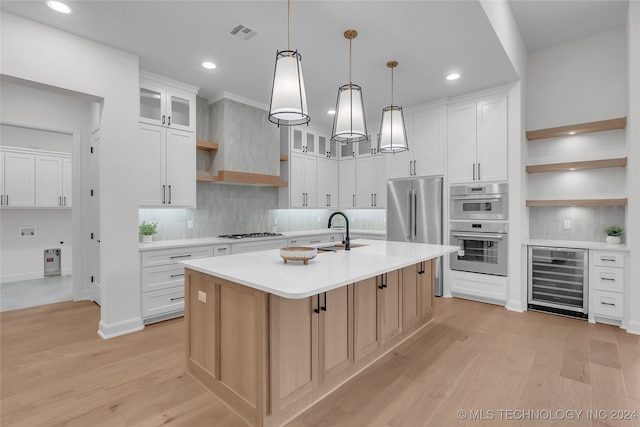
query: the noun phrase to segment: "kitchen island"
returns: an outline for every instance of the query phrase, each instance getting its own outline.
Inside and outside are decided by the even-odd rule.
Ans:
[[[431,320],[434,276],[433,259],[458,250],[455,246],[432,245],[368,240],[358,240],[358,246],[349,251],[321,252],[305,266],[302,262],[283,263],[278,250],[273,250],[215,258],[204,258],[180,263],[185,267],[185,310],[187,334],[186,371],[254,426],[283,425],[417,332]]]

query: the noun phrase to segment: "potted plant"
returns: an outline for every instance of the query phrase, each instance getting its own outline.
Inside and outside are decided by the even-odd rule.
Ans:
[[[144,220],[139,226],[139,230],[141,235],[142,235],[142,239],[143,243],[152,243],[152,236],[157,233],[157,222],[153,221],[147,224]]]
[[[621,237],[624,233],[624,231],[622,227],[612,225],[605,228],[605,233],[607,234],[606,241],[607,243],[614,244],[619,244],[621,241]]]

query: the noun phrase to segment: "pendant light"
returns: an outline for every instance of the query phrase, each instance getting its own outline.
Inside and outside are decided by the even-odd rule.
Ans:
[[[344,37],[349,40],[349,84],[339,87],[332,134],[332,139],[342,143],[351,143],[363,141],[368,139],[361,87],[352,83],[351,76],[351,56],[352,40],[357,37],[357,31],[352,29],[344,32]]]
[[[393,153],[407,151],[408,147],[402,107],[393,105],[393,70],[398,65],[398,61],[390,61],[386,64],[391,70],[391,105],[383,109],[380,132],[380,136],[378,140],[378,151],[385,153]]]
[[[288,23],[287,50],[277,52],[269,113],[268,117],[270,121],[278,125],[292,126],[297,125],[306,124],[311,120],[308,112],[304,82],[301,63],[301,56],[297,50],[294,51],[290,49],[290,0],[288,0]]]

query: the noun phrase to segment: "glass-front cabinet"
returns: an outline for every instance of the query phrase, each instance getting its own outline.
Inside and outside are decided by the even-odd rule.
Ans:
[[[140,122],[159,126],[163,126],[186,131],[195,132],[196,93],[190,88],[181,88],[160,82],[159,79],[153,79],[157,76],[142,71],[140,74]]]

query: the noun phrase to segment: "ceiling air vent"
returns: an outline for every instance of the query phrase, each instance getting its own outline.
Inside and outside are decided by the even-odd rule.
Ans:
[[[244,24],[235,24],[228,32],[233,36],[241,39],[247,41],[254,37],[254,36],[258,34],[258,31]]]

